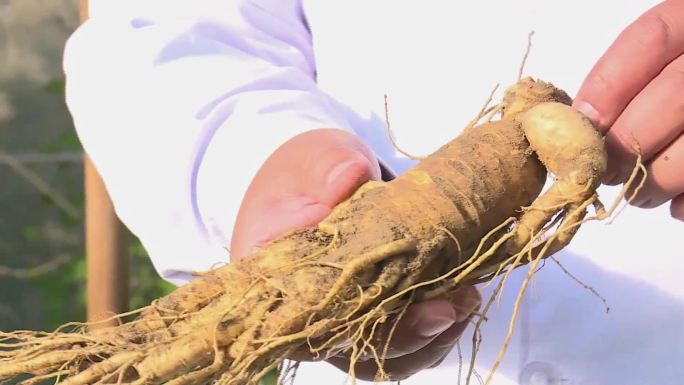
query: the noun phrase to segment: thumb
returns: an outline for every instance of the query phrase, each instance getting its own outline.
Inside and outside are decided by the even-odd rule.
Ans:
[[[298,135],[282,145],[266,160],[255,176],[246,192],[234,226],[231,248],[232,258],[241,258],[251,253],[255,248],[292,229],[308,226],[318,223],[328,215],[334,206],[348,197],[362,184],[371,179],[380,179],[380,171],[378,163],[372,152],[359,138],[345,131],[333,129],[318,129]]]

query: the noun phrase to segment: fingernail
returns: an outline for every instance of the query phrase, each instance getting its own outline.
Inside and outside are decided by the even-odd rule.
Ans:
[[[416,332],[423,337],[428,338],[433,337],[443,332],[453,325],[456,321],[453,317],[439,316],[426,316],[421,318],[416,325]]]
[[[454,309],[456,322],[462,322],[468,319],[481,305],[481,297],[476,289],[471,287],[464,287],[452,293],[450,297],[450,301]]]
[[[481,303],[481,301],[474,299],[470,298],[465,300],[454,306],[455,312],[456,322],[462,322],[469,318],[473,313],[477,310]]]
[[[353,158],[345,161],[335,166],[328,174],[326,181],[328,185],[336,183],[341,176],[354,167],[365,166],[368,161],[366,158],[359,154],[359,158]]]
[[[588,118],[595,126],[600,128],[600,115],[594,106],[584,101],[578,101],[573,105],[576,110],[580,112]]]

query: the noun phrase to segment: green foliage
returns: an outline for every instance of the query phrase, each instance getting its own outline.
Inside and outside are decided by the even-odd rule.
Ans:
[[[53,330],[64,323],[72,321],[84,321],[86,314],[86,262],[84,256],[80,256],[47,274],[32,279],[33,285],[42,291],[43,309],[46,330]],[[142,307],[148,304],[154,299],[161,297],[171,292],[176,287],[159,277],[139,241],[135,240],[131,242],[130,257],[129,308],[134,309]]]
[[[61,152],[72,152],[81,151],[82,147],[77,135],[74,131],[70,131],[62,134],[55,140],[42,146],[39,150],[41,153],[48,154],[53,154]]]
[[[42,292],[44,329],[51,330],[69,321],[84,321],[86,316],[86,293],[85,284],[87,273],[85,256],[80,254],[67,263],[48,273],[32,279],[32,284]],[[137,238],[131,237],[129,250],[130,258],[129,264],[130,268],[129,281],[120,283],[129,286],[129,308],[134,309],[147,305],[154,299],[164,296],[176,287],[159,277],[142,245]],[[81,145],[77,136],[73,130],[61,135],[55,140],[43,146],[40,151],[44,153],[56,153],[68,151],[81,151]],[[83,220],[71,217],[65,213],[57,219],[60,226],[70,232],[82,232]],[[45,242],[42,238],[40,227],[36,225],[23,227],[21,232],[26,243]],[[63,94],[64,83],[62,78],[49,83],[45,88],[49,93]],[[71,199],[70,203],[81,211],[80,218],[83,218],[85,203],[82,195],[76,199]],[[47,197],[40,195],[41,207],[54,207],[54,202]],[[83,250],[84,244],[77,248]]]
[[[276,385],[278,381],[278,370],[274,368],[274,369],[269,372],[261,379],[260,384],[261,385]]]
[[[65,95],[65,78],[61,77],[61,78],[54,79],[45,84],[44,88],[47,92],[47,93],[62,97]]]
[[[45,316],[47,330],[52,330],[60,325],[70,321],[80,321],[85,320],[86,308],[86,292],[85,288],[86,276],[86,263],[84,255],[79,257],[47,274],[32,279],[33,284],[43,292],[43,309]],[[130,253],[130,259],[129,308],[134,309],[142,307],[148,304],[154,299],[159,298],[171,292],[176,287],[159,277],[139,241],[135,240],[131,242]]]
[[[16,232],[0,240],[0,259],[7,254],[16,263],[0,262],[15,267],[30,268],[49,261],[61,254],[74,255],[68,262],[42,275],[15,283],[16,278],[8,278],[0,288],[5,290],[22,287],[31,293],[19,291],[14,295],[2,297],[11,301],[6,305],[11,309],[18,309],[13,322],[30,323],[31,327],[50,331],[69,321],[86,321],[86,262],[83,253],[85,246],[82,242],[84,202],[83,196],[80,192],[83,184],[82,175],[77,164],[39,165],[31,168],[63,195],[70,205],[78,209],[80,216],[69,215],[58,208],[50,197],[40,194],[15,194],[4,200],[0,199],[0,211],[5,207],[27,206],[33,216],[21,224],[9,225]],[[54,111],[37,108],[43,115],[48,114],[51,124],[60,124],[59,135],[42,135],[44,131],[38,131],[34,138],[25,133],[25,145],[21,151],[36,151],[46,154],[81,152],[82,147],[75,130],[69,129],[53,118],[58,115],[68,117],[66,110],[62,108],[65,90],[65,78],[59,77],[41,85],[20,85],[13,89],[17,106],[30,106],[21,110],[17,116],[25,119],[31,128],[35,117],[36,101],[47,100],[46,105],[53,106],[58,101]],[[130,309],[142,307],[172,291],[175,287],[158,276],[139,240],[131,236],[129,281],[120,283],[129,286],[129,305]],[[6,317],[0,320],[0,328],[8,322]],[[9,123],[14,127],[20,122],[16,118]],[[46,229],[54,229],[51,237]],[[19,313],[19,307],[29,309]]]
[[[85,258],[81,256],[72,260],[47,274],[36,277],[32,279],[33,285],[41,290],[43,302],[43,309],[46,330],[53,330],[62,324],[71,321],[81,321],[85,320],[86,310],[86,295],[85,287],[86,267]]]
[[[137,239],[131,243],[130,250],[131,259],[130,264],[131,268],[129,298],[129,309],[136,309],[147,305],[154,299],[159,298],[173,291],[176,287],[159,277],[143,247]]]
[[[35,241],[38,239],[39,235],[39,231],[37,227],[35,226],[25,226],[22,230],[22,234],[26,241],[30,242]]]
[[[67,151],[82,151],[82,146],[74,130],[69,130],[60,135],[56,140],[43,146],[39,150],[43,153],[50,154]],[[65,91],[66,81],[64,77],[59,77],[50,81],[43,86],[44,90],[49,94],[54,96],[60,99],[64,99],[65,95]]]

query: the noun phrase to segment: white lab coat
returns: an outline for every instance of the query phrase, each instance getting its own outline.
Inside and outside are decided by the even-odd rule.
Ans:
[[[234,220],[246,187],[261,163],[279,145],[296,134],[319,127],[334,127],[356,132],[396,174],[415,164],[395,151],[385,136],[383,95],[388,93],[394,133],[400,146],[417,155],[427,154],[453,137],[475,115],[496,83],[514,83],[529,31],[536,31],[525,73],[552,82],[574,95],[588,70],[623,28],[654,4],[655,0],[498,1],[272,0],[91,0],[91,19],[70,38],[65,51],[67,101],[82,142],[102,174],[122,220],[140,238],[161,275],[178,285],[189,280],[189,272],[205,270],[228,259],[227,250]],[[535,278],[525,299],[509,351],[495,378],[494,384],[633,385],[675,385],[684,382],[684,250],[680,245],[684,225],[670,218],[666,206],[653,210],[627,209],[611,224],[586,224],[559,258],[572,273],[596,289],[607,300],[611,310],[606,314],[603,303],[550,262]],[[516,289],[526,271],[514,273],[500,306],[490,314],[478,363],[479,372],[486,374],[505,335]],[[403,384],[458,383],[458,354],[454,351],[440,367],[421,372]],[[342,383],[346,376],[325,363],[303,365],[297,384]],[[619,188],[604,187],[600,191],[604,203],[613,201]],[[464,338],[463,353],[467,359],[469,338]]]

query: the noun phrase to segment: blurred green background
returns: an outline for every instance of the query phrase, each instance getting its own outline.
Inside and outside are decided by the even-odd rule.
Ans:
[[[50,330],[65,322],[85,320],[85,271],[83,224],[83,176],[82,151],[64,102],[64,80],[61,67],[62,52],[65,41],[78,25],[78,0],[0,0],[0,330],[29,329]],[[131,236],[130,281],[121,283],[130,286],[130,308],[137,308],[170,291],[173,287],[158,277],[139,242]],[[44,273],[33,277],[18,277],[15,269],[31,269],[52,261],[57,262]],[[36,185],[44,182],[43,193]],[[54,192],[45,194],[45,187]]]

